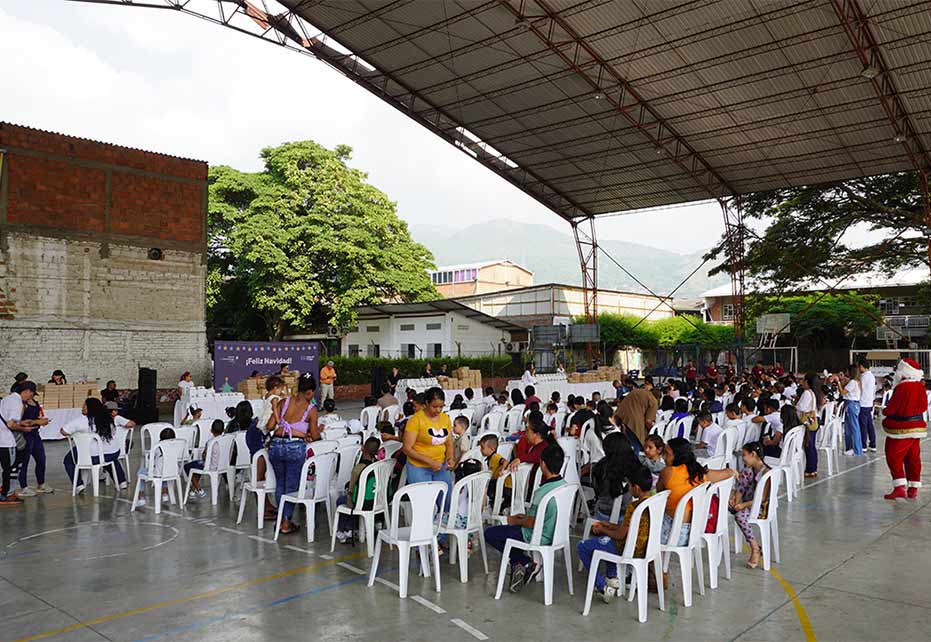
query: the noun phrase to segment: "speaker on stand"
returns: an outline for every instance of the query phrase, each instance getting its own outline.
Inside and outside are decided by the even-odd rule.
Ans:
[[[155,369],[140,367],[138,373],[138,382],[137,393],[134,405],[132,411],[135,416],[131,418],[138,424],[142,425],[149,423],[157,422],[159,417],[157,403],[157,372]]]
[[[377,365],[372,368],[371,379],[371,395],[377,399],[381,394],[380,390],[386,379],[383,365]]]

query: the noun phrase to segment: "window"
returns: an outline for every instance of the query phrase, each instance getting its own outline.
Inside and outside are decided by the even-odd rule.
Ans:
[[[348,333],[358,333],[359,331],[359,326],[358,324],[348,329]]]
[[[879,301],[879,308],[884,316],[893,315],[906,314],[906,308],[913,308],[918,306],[917,296],[902,296],[900,297],[888,297]]]
[[[377,344],[369,344],[366,348],[366,355],[371,358],[376,358],[380,357],[380,346]]]
[[[468,331],[470,326],[468,325],[458,325],[457,328],[458,331]]]
[[[426,330],[442,330],[442,324],[440,323],[427,323],[426,326]]]
[[[401,324],[399,328],[399,330],[405,332],[414,331],[415,329],[415,324]]]
[[[725,303],[722,307],[723,321],[730,321],[734,320],[735,314],[735,308],[734,304],[730,303]]]
[[[401,344],[401,357],[404,357],[412,359],[416,358],[416,344]]]
[[[348,347],[348,357],[356,357],[360,356],[360,350],[359,345],[351,344]]]
[[[427,344],[427,355],[432,358],[442,357],[442,344],[438,343]]]
[[[380,328],[380,327],[376,325],[377,326],[366,326],[366,331],[369,333],[375,333],[379,332]]]

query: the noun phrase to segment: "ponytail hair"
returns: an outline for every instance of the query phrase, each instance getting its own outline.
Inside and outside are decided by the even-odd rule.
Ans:
[[[114,427],[113,419],[110,412],[103,404],[100,399],[90,397],[85,400],[85,405],[87,409],[87,415],[89,422],[93,424],[94,431],[103,441],[108,442],[113,439]]]

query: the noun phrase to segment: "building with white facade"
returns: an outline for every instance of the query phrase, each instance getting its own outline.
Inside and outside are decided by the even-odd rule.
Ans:
[[[363,306],[357,309],[358,324],[343,337],[341,351],[344,356],[431,358],[451,356],[476,356],[506,354],[509,344],[527,340],[527,331],[521,327],[501,319],[492,317],[451,300],[439,300],[428,302]]]
[[[441,266],[434,270],[429,271],[432,282],[442,297],[449,298],[533,286],[533,272],[508,259],[499,259],[466,264]]]

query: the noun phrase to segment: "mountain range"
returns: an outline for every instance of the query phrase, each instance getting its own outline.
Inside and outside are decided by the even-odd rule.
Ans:
[[[521,223],[500,219],[472,225],[456,231],[432,225],[410,225],[413,239],[425,245],[433,254],[437,266],[467,263],[498,259],[510,259],[534,272],[534,284],[559,283],[577,285],[581,283],[579,259],[573,236],[545,225]],[[600,240],[598,284],[600,288],[645,293],[644,288],[611,261],[606,254],[613,258],[634,276],[660,295],[669,293],[702,262],[704,251],[687,254],[680,254],[649,246],[617,240]],[[729,281],[726,275],[706,276],[713,265],[709,263],[695,273],[673,296],[680,298],[698,297],[702,292]]]

